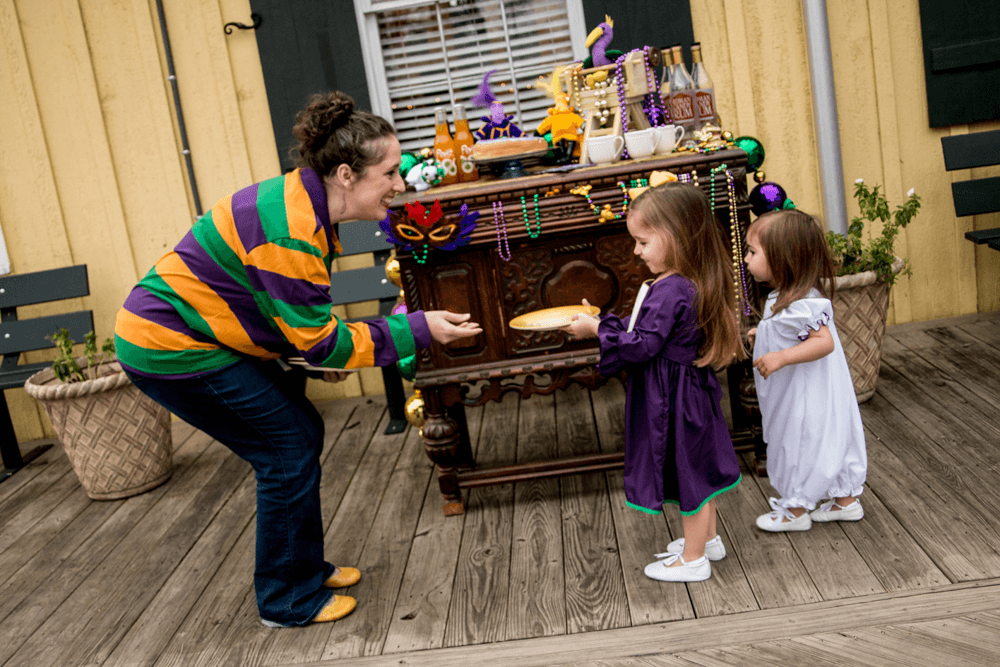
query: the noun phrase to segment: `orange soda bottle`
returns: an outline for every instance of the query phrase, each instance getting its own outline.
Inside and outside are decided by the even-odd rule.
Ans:
[[[454,145],[458,162],[458,177],[460,182],[476,181],[479,177],[477,168],[472,159],[472,151],[474,143],[474,139],[470,131],[464,105],[457,103],[454,107],[454,120],[455,128]]]
[[[435,160],[443,167],[444,175],[439,185],[448,185],[458,182],[458,173],[455,145],[449,131],[445,107],[436,107],[435,112],[435,127],[434,154]]]

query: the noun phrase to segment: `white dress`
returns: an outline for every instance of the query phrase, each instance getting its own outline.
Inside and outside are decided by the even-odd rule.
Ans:
[[[767,300],[762,319],[757,328],[753,354],[754,360],[770,352],[789,348],[805,340],[811,330],[818,330],[824,323],[831,331],[835,347],[833,352],[815,361],[785,366],[765,379],[754,368],[754,377],[762,416],[763,438],[767,445],[767,467],[770,481],[781,496],[779,504],[784,507],[803,507],[812,510],[820,499],[861,495],[866,477],[867,459],[862,422],[846,358],[834,323],[832,302],[814,289],[805,298],[795,301],[776,315],[771,314],[777,295],[774,291]]]

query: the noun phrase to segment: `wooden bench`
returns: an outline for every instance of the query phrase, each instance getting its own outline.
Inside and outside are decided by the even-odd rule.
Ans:
[[[1000,130],[942,137],[942,147],[947,171],[988,166],[1000,165]],[[985,213],[1000,212],[1000,177],[990,177],[951,183],[956,216],[980,215]],[[966,231],[965,238],[977,244],[986,244],[993,249],[1000,250],[1000,228]]]
[[[54,343],[46,338],[65,327],[73,340],[80,342],[94,329],[92,311],[80,311],[20,320],[17,315],[18,307],[90,295],[86,264],[64,268],[0,277],[0,383],[1,390],[23,387],[26,380],[35,373],[51,366],[51,362],[19,364],[21,353],[55,347]],[[51,446],[38,447],[22,456],[14,431],[5,396],[0,393],[0,453],[5,468],[0,474],[1,482]]]
[[[345,305],[368,301],[379,301],[378,318],[390,315],[401,290],[386,277],[385,264],[391,256],[393,246],[387,243],[377,221],[352,221],[338,224],[336,228],[343,250],[341,257],[372,253],[375,260],[374,266],[336,271],[331,276],[331,294],[334,305]],[[396,363],[381,368],[390,417],[390,422],[386,429],[385,434],[399,433],[406,429],[405,406],[405,396],[401,377]],[[355,322],[373,318],[354,318],[346,321]],[[308,373],[315,377],[320,377],[321,373]]]

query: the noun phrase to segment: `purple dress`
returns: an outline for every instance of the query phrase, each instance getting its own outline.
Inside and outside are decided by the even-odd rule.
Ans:
[[[608,376],[624,367],[627,371],[624,484],[628,507],[658,515],[665,502],[678,504],[682,515],[693,515],[709,500],[736,485],[741,478],[738,461],[721,407],[722,392],[714,371],[709,367],[693,366],[703,334],[698,326],[694,286],[689,280],[675,274],[653,283],[641,305],[633,331],[627,331],[628,322],[610,314],[601,319],[598,332],[601,350],[600,372]]]

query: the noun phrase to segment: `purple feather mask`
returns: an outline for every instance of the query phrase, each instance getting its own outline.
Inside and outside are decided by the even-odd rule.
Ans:
[[[423,261],[430,249],[450,251],[467,244],[479,216],[478,211],[469,212],[467,203],[462,205],[459,213],[446,216],[442,213],[440,202],[436,199],[428,211],[420,202],[404,203],[405,213],[389,210],[386,218],[380,221],[380,227],[386,235],[386,240],[408,251],[416,249],[422,250]],[[419,253],[415,253],[419,263],[423,263]]]

